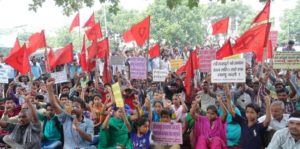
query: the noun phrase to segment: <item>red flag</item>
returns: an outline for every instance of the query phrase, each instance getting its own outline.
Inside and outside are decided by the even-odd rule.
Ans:
[[[194,70],[198,68],[196,67],[195,66],[196,62],[197,64],[198,59],[194,59],[197,57],[197,50],[194,51],[190,53],[192,54],[189,57],[189,58],[186,63],[185,68],[186,73],[185,82],[184,80],[186,93],[187,96],[190,97],[191,93],[191,82],[194,76]],[[188,97],[188,100],[190,99]]]
[[[109,54],[109,44],[107,36],[106,38],[99,42],[98,41],[98,45],[97,56],[95,57],[100,58],[104,58],[108,56]]]
[[[70,32],[72,31],[74,27],[80,26],[80,24],[79,11],[73,20],[71,25],[69,29],[69,33]]]
[[[70,43],[65,46],[65,47],[61,49],[57,52],[56,52],[54,57],[50,64],[51,68],[53,68],[57,66],[58,65],[69,63],[73,61],[73,47],[72,43]]]
[[[15,43],[13,47],[10,51],[9,55],[10,55],[15,52],[19,50],[20,49],[20,45],[19,40],[17,37]]]
[[[248,52],[254,51],[252,52],[258,51],[264,48],[266,45],[268,37],[271,24],[270,23],[266,23],[254,27],[245,32],[241,37],[236,40],[236,44],[233,47],[233,53],[236,54]]]
[[[96,56],[98,52],[98,46],[97,42],[93,41],[91,45],[87,48],[88,54],[88,59],[91,60],[96,57]]]
[[[81,48],[81,53],[78,54],[79,59],[79,63],[83,71],[87,71],[88,69],[87,68],[86,53],[85,38],[85,37],[84,35],[82,49]]]
[[[36,51],[39,47],[40,48],[46,47],[46,42],[44,32],[44,31],[43,29],[40,33],[36,33],[32,34],[29,38],[29,43],[28,47],[27,51],[28,50],[27,54],[29,55]]]
[[[223,57],[227,57],[233,55],[233,53],[231,43],[229,38],[223,45],[216,53],[216,59],[219,60],[225,58]]]
[[[54,53],[51,47],[50,50],[47,55],[46,60],[46,72],[50,73],[53,68],[51,68],[51,65],[50,65],[54,59]]]
[[[157,44],[156,45],[152,47],[149,51],[149,53],[150,59],[160,56],[160,46],[161,45]]]
[[[106,55],[108,56],[105,56],[104,60],[103,75],[103,80],[102,78],[103,82],[104,83],[110,83],[111,81],[111,77],[109,65],[109,62],[108,57],[110,56]]]
[[[176,74],[179,75],[181,75],[184,71],[185,73],[186,67],[186,65],[181,66],[178,70],[177,68]]]
[[[270,12],[270,6],[271,0],[268,0],[262,11],[258,14],[252,22],[251,24],[257,23],[267,20],[269,20]]]
[[[92,41],[90,40],[97,40],[98,38],[102,38],[102,35],[100,23],[98,23],[96,24],[89,29],[85,31],[86,35],[88,39],[88,40]]]
[[[18,71],[22,74],[26,74],[30,70],[30,66],[27,54],[26,51],[27,53],[26,45],[24,44],[23,46],[13,53],[7,57],[4,61],[4,62],[12,67]]]
[[[93,27],[95,24],[94,13],[94,11],[88,20],[87,20],[84,26],[85,27]]]
[[[146,17],[145,19],[138,23],[133,26],[132,25],[131,31],[132,35],[136,42],[138,46],[143,46],[145,42],[149,39],[150,29],[150,16]]]
[[[126,43],[130,42],[134,40],[133,36],[131,32],[131,30],[129,30],[123,33],[123,39],[125,43]]]
[[[212,24],[212,26],[213,30],[212,35],[214,35],[222,33],[227,33],[228,31],[229,17],[227,17],[225,18],[220,20]]]
[[[268,50],[267,54],[267,58],[270,58],[270,60],[273,56],[273,51],[272,40],[268,40],[267,48]]]

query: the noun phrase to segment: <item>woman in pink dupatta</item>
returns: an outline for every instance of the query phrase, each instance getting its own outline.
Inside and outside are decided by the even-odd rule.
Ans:
[[[193,139],[195,149],[227,149],[226,140],[226,120],[227,112],[220,96],[218,96],[218,101],[220,105],[222,108],[223,113],[221,117],[218,116],[218,112],[216,106],[212,105],[207,108],[207,112],[206,116],[199,116],[195,113],[194,113],[192,109],[192,115],[193,117],[196,121],[193,131],[194,137],[194,141]]]

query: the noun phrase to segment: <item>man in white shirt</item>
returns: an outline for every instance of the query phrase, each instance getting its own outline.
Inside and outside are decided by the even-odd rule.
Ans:
[[[300,147],[300,111],[296,111],[290,115],[288,122],[288,128],[286,128],[276,131],[268,147],[268,149],[299,149]]]

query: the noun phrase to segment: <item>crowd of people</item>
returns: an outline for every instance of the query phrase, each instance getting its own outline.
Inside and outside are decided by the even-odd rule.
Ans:
[[[31,57],[31,72],[27,75],[18,74],[11,66],[4,64],[2,55],[0,67],[6,69],[9,80],[9,84],[1,84],[2,88],[0,118],[0,141],[2,147],[10,147],[16,149],[91,149],[95,148],[102,149],[178,149],[183,148],[190,149],[259,149],[263,148],[274,149],[300,149],[300,70],[290,70],[286,71],[273,69],[271,63],[257,64],[254,60],[247,63],[246,70],[246,83],[213,84],[210,80],[211,73],[199,73],[193,81],[191,95],[187,96],[184,84],[185,72],[178,74],[170,68],[170,59],[182,59],[186,62],[191,52],[188,48],[163,48],[160,56],[153,59],[148,59],[148,78],[145,80],[129,79],[130,57],[147,57],[146,51],[127,50],[110,53],[110,55],[118,55],[126,57],[124,65],[110,67],[112,79],[109,83],[103,83],[101,70],[96,69],[91,72],[83,72],[75,58],[73,63],[65,64],[61,69],[67,72],[69,81],[64,83],[56,84],[55,79],[45,72],[45,63],[42,58]],[[183,144],[172,144],[156,143],[151,127],[154,122],[171,124],[181,123]],[[111,85],[116,82],[120,83],[124,107],[117,107]],[[153,82],[152,69],[167,69],[169,73],[164,82]],[[202,50],[198,46],[197,50]]]

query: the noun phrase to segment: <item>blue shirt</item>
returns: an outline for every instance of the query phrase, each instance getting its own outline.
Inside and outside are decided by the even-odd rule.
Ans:
[[[70,115],[65,112],[63,112],[58,115],[59,121],[63,124],[64,138],[64,149],[72,149],[79,148],[90,149],[94,147],[90,146],[90,142],[83,139],[79,134],[79,133],[72,128],[73,120],[73,119]],[[94,131],[93,122],[89,119],[84,117],[80,124],[79,125],[79,129],[90,135],[92,137],[93,137]]]
[[[130,133],[130,137],[132,141],[133,145],[133,149],[150,149],[150,136],[151,132],[149,129],[148,132],[142,136],[140,137],[137,136],[137,132],[134,131]]]
[[[263,126],[263,123],[257,123],[249,127],[248,128],[247,122],[246,120],[237,114],[233,117],[233,121],[237,122],[241,127],[241,135],[240,144],[242,149],[260,149],[262,144],[261,142],[262,136],[265,131],[268,128]]]
[[[34,79],[36,79],[40,77],[42,73],[42,70],[39,64],[37,62],[36,65],[34,65],[31,63],[30,62],[31,67],[31,71],[34,77]]]

